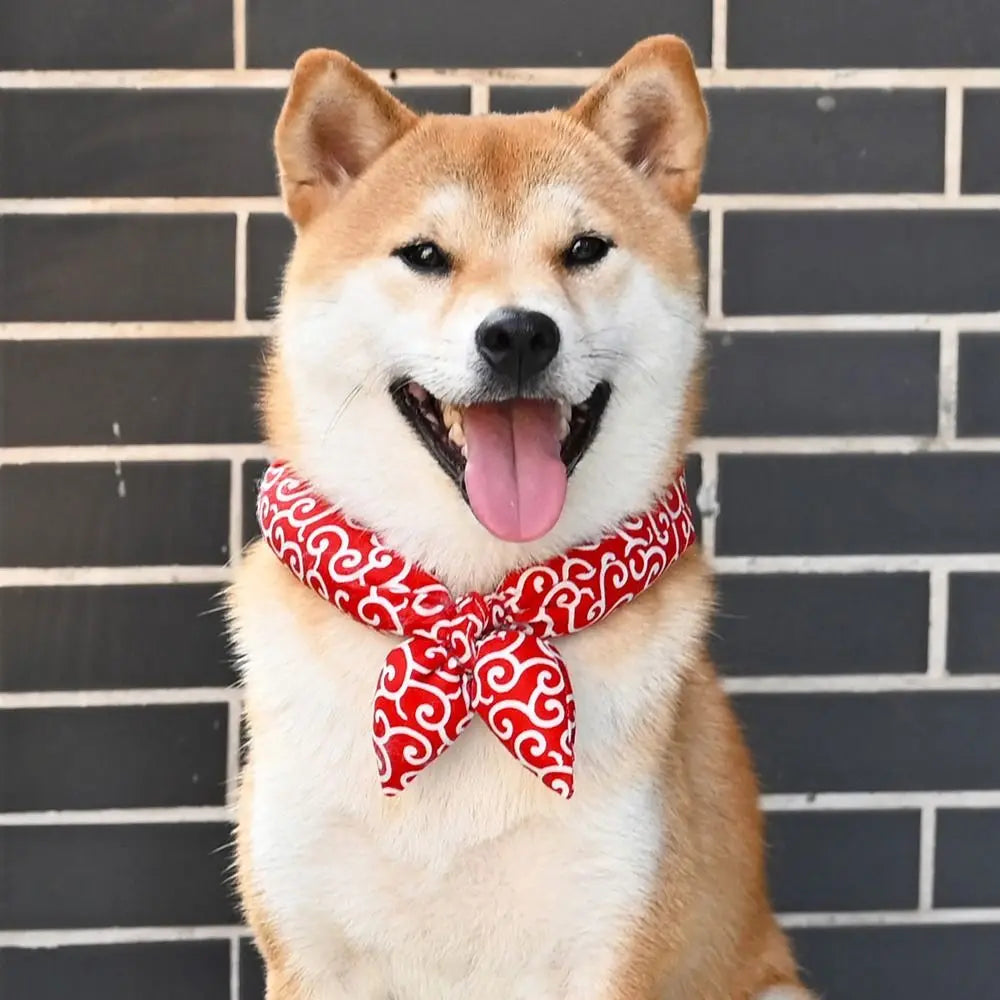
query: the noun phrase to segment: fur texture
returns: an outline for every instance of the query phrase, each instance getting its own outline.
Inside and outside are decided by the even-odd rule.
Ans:
[[[275,136],[282,187],[296,232],[263,400],[269,443],[329,497],[459,592],[489,588],[508,570],[600,535],[627,514],[647,506],[680,464],[696,417],[700,278],[686,216],[698,192],[708,123],[687,47],[662,36],[636,45],[571,111],[512,117],[416,117],[338,53],[316,50],[300,58]],[[250,741],[240,797],[239,870],[241,895],[268,967],[268,1000],[774,1000],[801,996],[793,959],[767,904],[756,783],[734,718],[703,650],[713,591],[702,557],[689,553],[641,598],[600,625],[558,642],[573,679],[578,708],[577,793],[568,804],[556,798],[475,725],[396,800],[380,796],[369,730],[375,679],[391,640],[335,612],[258,546],[246,553],[230,595],[230,616],[244,674]],[[578,404],[604,379],[613,389],[601,429],[570,480],[566,506],[553,531],[532,543],[501,542],[486,531],[391,402],[389,388],[400,376],[417,381],[439,399],[460,404],[473,396],[482,377],[472,335],[487,312],[506,305],[545,312],[560,325],[560,352],[545,376],[545,394]],[[455,260],[446,278],[415,274],[391,253],[416,239],[435,241]],[[599,265],[577,273],[560,266],[562,250],[581,231],[607,234],[615,246]]]

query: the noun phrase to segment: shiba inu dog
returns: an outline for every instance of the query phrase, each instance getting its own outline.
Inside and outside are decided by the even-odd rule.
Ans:
[[[471,117],[415,115],[340,53],[315,49],[299,58],[275,134],[283,199],[298,236],[287,269],[262,401],[268,441],[280,465],[261,507],[266,536],[245,553],[229,596],[229,614],[245,684],[249,746],[240,792],[237,865],[243,904],[266,963],[268,1000],[808,1000],[767,898],[756,782],[740,732],[704,650],[713,592],[708,570],[687,531],[679,469],[697,417],[701,279],[687,219],[699,190],[709,125],[690,54],[683,41],[665,35],[640,42],[566,112]],[[624,577],[615,607],[581,583],[574,592],[587,620],[558,622],[516,606],[529,566],[551,575],[621,568],[632,546],[657,564],[638,581]],[[527,742],[494,715],[483,685],[502,686],[498,661],[536,670],[533,692],[559,671],[557,749],[531,730]],[[404,669],[426,680],[411,690],[434,701],[432,660],[443,650],[438,679],[457,721],[423,757],[378,736],[396,710],[410,727],[438,725],[387,690]],[[563,768],[559,780],[532,758],[532,739]],[[666,517],[667,534],[643,541],[650,510]],[[323,528],[289,541],[319,510]],[[679,507],[656,506],[672,482]],[[358,582],[360,566],[380,572],[378,583]],[[420,612],[432,623],[419,631],[406,616]],[[413,594],[441,599],[430,611]],[[544,602],[560,583],[538,585]]]

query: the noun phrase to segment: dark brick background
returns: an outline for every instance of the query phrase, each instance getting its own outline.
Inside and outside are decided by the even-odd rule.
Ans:
[[[775,903],[789,925],[808,979],[827,1000],[979,1000],[1000,995],[1000,141],[1000,11],[995,0],[728,0],[714,26],[712,0],[604,3],[373,0],[368,4],[267,0],[176,0],[170,3],[38,0],[0,4],[0,999],[15,1000],[263,1000],[263,974],[229,893],[231,789],[240,719],[217,599],[233,549],[254,535],[253,491],[264,462],[252,393],[292,231],[279,212],[269,143],[287,69],[301,49],[322,44],[346,49],[417,109],[439,113],[522,112],[569,104],[593,73],[643,35],[672,30],[688,38],[706,82],[714,129],[702,200],[691,222],[703,259],[716,264],[706,284],[706,409],[688,474],[702,501],[702,540],[719,567],[719,607],[711,640],[755,754],[769,813],[768,860]]]

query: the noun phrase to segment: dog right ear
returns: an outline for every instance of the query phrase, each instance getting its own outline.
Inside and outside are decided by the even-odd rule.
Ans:
[[[274,142],[282,193],[288,215],[297,226],[303,226],[369,166],[387,148],[415,124],[419,118],[342,53],[324,49],[311,49],[299,57],[275,131]]]
[[[653,181],[667,199],[679,212],[688,213],[698,196],[708,134],[708,118],[690,50],[680,37],[666,35],[650,37],[636,44],[569,110],[569,114],[603,138],[629,167]]]

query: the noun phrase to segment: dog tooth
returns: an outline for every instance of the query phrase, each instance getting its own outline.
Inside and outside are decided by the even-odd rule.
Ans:
[[[444,404],[441,409],[444,425],[449,429],[453,426],[461,426],[462,420],[461,410],[457,407],[451,404]]]
[[[562,420],[568,422],[570,419],[572,412],[572,407],[570,403],[564,400],[560,402],[560,411]]]
[[[448,429],[448,438],[465,453],[466,439],[464,433],[464,428],[460,419],[454,422]]]
[[[560,429],[559,438],[560,442],[564,441],[567,437],[570,431],[570,422],[566,415],[561,414],[560,419]]]

